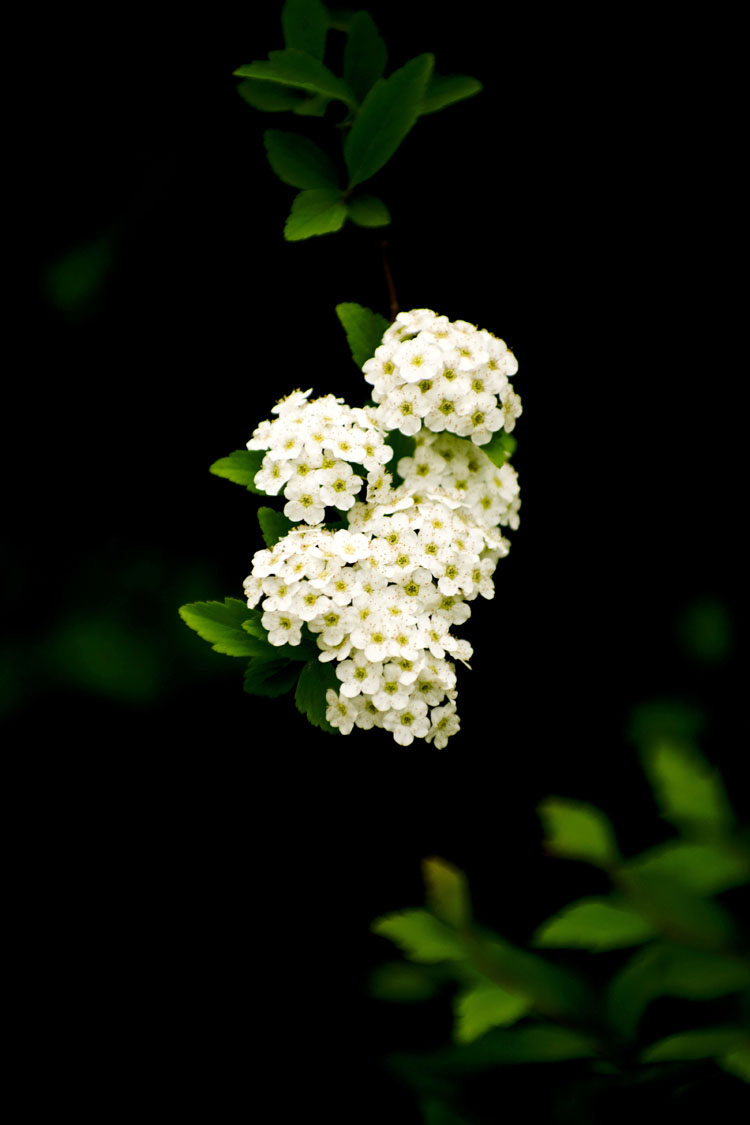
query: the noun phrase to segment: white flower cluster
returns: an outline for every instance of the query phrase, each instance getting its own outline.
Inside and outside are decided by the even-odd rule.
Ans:
[[[304,392],[296,390],[271,409],[278,418],[261,422],[246,445],[249,450],[268,450],[255,477],[255,485],[269,495],[281,493],[288,499],[283,511],[289,520],[315,525],[323,522],[327,505],[343,511],[350,509],[364,481],[352,468],[352,464],[364,466],[370,475],[378,475],[382,465],[390,459],[393,451],[385,442],[372,408],[350,408],[342,399],[329,395],[308,402],[311,388]]]
[[[304,626],[316,637],[321,662],[334,662],[340,688],[327,691],[327,720],[345,734],[357,728],[384,727],[402,747],[421,737],[441,749],[458,727],[455,659],[467,663],[472,647],[451,632],[471,616],[470,600],[494,597],[493,571],[509,545],[499,528],[518,526],[519,492],[516,473],[507,462],[499,469],[478,446],[521,411],[506,380],[517,364],[500,340],[461,322],[451,323],[426,309],[400,315],[363,371],[375,387],[376,408],[351,408],[331,396],[308,401],[310,391],[293,393],[274,408],[277,420],[260,423],[247,447],[268,450],[254,483],[266,493],[286,495],[286,517],[309,525],[292,529],[271,548],[256,552],[244,589],[249,608],[262,603],[262,624],[273,646],[301,644]],[[430,424],[430,413],[416,415],[417,429],[403,428],[407,414],[398,408],[400,425],[393,425],[392,404],[412,401],[373,377],[373,364],[394,365],[388,379],[421,354],[435,382],[445,378],[450,363],[459,389],[457,417],[476,421],[465,433]],[[397,468],[403,482],[396,488],[384,466],[393,453],[385,439],[388,428],[415,433],[414,455],[400,458]],[[322,526],[327,504],[347,512],[348,527],[335,530]],[[366,498],[356,499],[363,482],[351,465],[367,470]],[[487,403],[483,395],[500,396],[507,412]],[[401,377],[400,383],[426,395],[416,382]],[[398,360],[383,360],[383,347]],[[440,365],[431,349],[440,351]]]
[[[501,339],[464,321],[451,322],[430,310],[420,309],[400,313],[384,334],[382,343],[363,367],[366,380],[373,385],[372,398],[378,404],[376,414],[379,423],[385,431],[397,430],[406,435],[416,435],[423,426],[434,432],[448,431],[459,436],[468,437],[477,445],[487,444],[498,430],[512,431],[521,412],[521,400],[509,384],[509,377],[517,372],[517,361]]]

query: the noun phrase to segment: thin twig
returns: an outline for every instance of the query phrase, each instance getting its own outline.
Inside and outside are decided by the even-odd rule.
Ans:
[[[381,250],[383,266],[389,295],[390,307],[390,318],[392,323],[395,319],[399,311],[399,305],[391,271],[387,253],[388,241],[385,239],[381,239]]]

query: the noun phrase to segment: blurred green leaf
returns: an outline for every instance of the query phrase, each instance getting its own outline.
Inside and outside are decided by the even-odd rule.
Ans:
[[[603,812],[591,805],[552,796],[538,806],[545,832],[545,849],[550,854],[567,858],[583,860],[606,868],[618,864],[619,856],[611,824]]]
[[[314,94],[301,99],[294,108],[293,111],[296,115],[300,116],[323,117],[327,107],[332,99],[323,95],[316,95]]]
[[[380,37],[375,22],[367,11],[358,11],[353,17],[350,23],[344,54],[344,79],[361,102],[373,85],[383,75],[387,61],[387,49],[384,40]]]
[[[430,79],[423,100],[421,115],[429,114],[440,110],[451,104],[479,93],[483,88],[481,82],[475,78],[462,75],[441,75],[433,74]]]
[[[289,242],[333,232],[341,228],[346,218],[346,207],[341,200],[341,190],[325,188],[301,191],[294,199],[291,211],[284,228],[284,236]]]
[[[502,467],[515,451],[517,447],[517,441],[511,434],[507,434],[503,429],[495,433],[489,443],[481,446],[482,450],[497,467]]]
[[[643,747],[642,754],[645,769],[664,817],[683,831],[716,836],[727,833],[733,827],[733,819],[721,777],[706,761],[695,747],[689,743],[663,737]]]
[[[244,690],[250,694],[271,697],[277,697],[290,691],[296,684],[300,674],[300,663],[293,663],[286,659],[260,659],[256,658],[249,662],[244,675]]]
[[[376,919],[371,926],[372,932],[387,938],[397,944],[404,954],[412,960],[424,963],[435,963],[446,960],[463,960],[468,956],[460,937],[446,924],[425,909],[416,908],[397,912]]]
[[[281,112],[295,109],[307,97],[301,90],[253,78],[247,78],[238,84],[237,91],[240,95],[251,107],[268,112]]]
[[[192,603],[179,608],[179,613],[186,624],[205,640],[212,644],[213,651],[237,657],[264,657],[274,650],[266,643],[242,628],[243,622],[251,615],[246,603],[238,599],[226,597],[223,603],[216,601]]]
[[[445,1101],[429,1096],[421,1101],[420,1106],[423,1117],[423,1125],[475,1125],[472,1120],[454,1111]]]
[[[232,452],[229,456],[221,458],[212,464],[209,468],[209,472],[218,476],[243,485],[250,491],[256,494],[267,495],[254,485],[254,477],[260,469],[265,453],[261,450],[239,450]]]
[[[345,331],[354,362],[360,370],[365,362],[373,356],[376,349],[380,344],[389,323],[384,316],[353,302],[346,302],[336,305],[336,313]]]
[[[76,246],[57,261],[47,267],[43,275],[43,283],[48,299],[64,313],[76,313],[89,303],[100,290],[113,267],[116,242],[114,232],[108,231],[89,242]]]
[[[417,965],[403,962],[390,962],[375,968],[370,977],[370,993],[374,998],[394,1002],[404,1002],[408,1003],[429,999],[436,994],[438,986],[433,977]]]
[[[705,664],[717,664],[728,658],[732,645],[732,627],[730,618],[726,608],[722,602],[713,597],[694,601],[683,613],[678,626],[681,639],[693,658]]]
[[[152,636],[147,631],[134,629],[127,620],[122,621],[106,613],[99,616],[82,616],[60,623],[45,639],[43,653],[52,675],[78,688],[127,703],[148,703],[155,699],[162,689],[164,674]]]
[[[419,115],[426,86],[434,64],[434,55],[424,54],[412,60],[385,80],[379,80],[368,93],[344,143],[344,153],[349,175],[349,186],[353,187],[371,177],[387,163],[414,125]]]
[[[457,867],[438,857],[432,857],[422,861],[422,871],[426,889],[427,906],[440,919],[459,929],[469,924],[471,912],[470,899],[466,877]]]
[[[580,1019],[582,1015],[592,1011],[594,1002],[591,991],[587,983],[569,970],[553,964],[538,954],[517,948],[494,934],[485,933],[475,927],[474,934],[467,939],[471,968],[508,991],[523,994],[531,999],[537,1011],[552,1018],[575,1016]]]
[[[297,525],[288,519],[283,513],[268,507],[260,507],[257,514],[262,536],[267,548],[271,548],[291,530]]]
[[[745,883],[750,877],[750,858],[739,849],[734,849],[728,844],[723,846],[707,843],[699,843],[677,840],[656,847],[630,860],[624,870],[664,876],[676,881],[689,890],[699,894],[711,895]]]
[[[706,722],[705,717],[700,709],[683,701],[663,699],[640,704],[631,710],[628,733],[631,740],[641,747],[663,738],[689,742],[698,738],[704,730]]]
[[[632,868],[623,868],[617,874],[618,888],[627,895],[630,906],[650,922],[655,932],[668,939],[706,949],[720,948],[734,940],[735,930],[731,917],[724,908],[712,900],[699,897],[671,878],[658,874]]]
[[[336,188],[338,183],[338,175],[332,162],[325,152],[311,140],[297,133],[273,129],[267,129],[264,133],[264,143],[269,162],[274,172],[283,182],[300,189],[329,188]]]
[[[302,51],[319,60],[323,58],[329,21],[328,12],[320,0],[285,0],[282,10],[281,17],[285,46]]]
[[[736,955],[712,953],[689,948],[664,941],[658,941],[641,950],[613,977],[606,991],[606,1007],[608,1020],[626,1037],[635,1036],[641,1015],[649,1003],[659,995],[696,1000],[707,1000],[741,991],[750,986],[750,963]]]
[[[541,925],[534,934],[533,944],[540,947],[578,947],[595,951],[616,949],[643,942],[653,936],[654,930],[642,916],[625,906],[605,899],[590,898],[580,900],[565,908]]]
[[[352,107],[356,107],[356,99],[344,81],[336,76],[319,61],[298,50],[287,49],[280,51],[270,51],[268,61],[258,61],[238,67],[233,73],[238,76],[301,89],[332,99],[339,100]]]
[[[306,662],[298,679],[295,695],[295,705],[300,712],[306,715],[311,724],[331,734],[340,733],[326,719],[327,702],[326,693],[329,688],[338,690],[340,683],[330,662],[324,663],[317,659]]]
[[[547,1024],[539,1024],[510,1029],[494,1029],[470,1043],[440,1049],[427,1053],[395,1053],[387,1058],[388,1068],[407,1079],[421,1082],[433,1075],[451,1078],[471,1075],[502,1064],[512,1064],[532,1062],[552,1062],[583,1058],[596,1058],[600,1053],[599,1044],[592,1038],[568,1029]]]
[[[348,216],[355,224],[365,228],[374,228],[388,225],[391,221],[391,217],[387,207],[381,199],[372,195],[363,195],[350,199],[347,204]]]
[[[531,1000],[522,994],[509,992],[490,981],[484,980],[457,994],[454,1001],[455,1020],[454,1029],[454,1041],[461,1043],[469,1043],[485,1033],[492,1027],[506,1026],[517,1021],[522,1016],[527,1013],[531,1006]]]
[[[723,1069],[744,1081],[750,1083],[750,1043],[735,1047],[718,1057],[717,1061]]]
[[[724,1026],[681,1032],[662,1039],[646,1048],[641,1055],[642,1062],[650,1062],[711,1058],[742,1047],[746,1048],[750,1047],[750,1032],[740,1027]]]

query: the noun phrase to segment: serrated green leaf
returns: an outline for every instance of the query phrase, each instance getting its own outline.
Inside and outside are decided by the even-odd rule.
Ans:
[[[515,451],[517,447],[517,442],[513,435],[507,433],[503,430],[499,430],[493,436],[489,442],[480,448],[497,467],[502,467],[509,459]]]
[[[365,228],[374,228],[388,225],[392,221],[388,209],[380,198],[370,195],[363,195],[349,200],[347,204],[348,216],[355,224]]]
[[[281,51],[270,51],[268,61],[257,61],[241,66],[234,71],[234,75],[300,89],[332,99],[340,100],[349,106],[356,108],[357,102],[352,92],[344,81],[336,76],[318,60],[298,50],[288,49]]]
[[[242,628],[253,636],[265,641],[267,640],[267,632],[263,628],[261,621],[262,617],[261,611],[248,607],[247,610],[248,617],[242,622]]]
[[[666,877],[677,882],[689,890],[702,895],[716,894],[745,883],[750,879],[750,859],[739,849],[734,849],[728,844],[722,846],[711,843],[701,843],[675,840],[651,849],[629,861],[624,870]]]
[[[461,928],[468,924],[471,914],[470,899],[466,877],[457,867],[438,857],[431,857],[422,861],[422,871],[426,889],[427,905],[436,916],[456,928]]]
[[[469,1043],[486,1033],[490,1028],[510,1025],[519,1019],[531,1008],[531,1000],[519,993],[509,992],[489,981],[484,981],[460,993],[455,997],[454,1004],[455,1020],[453,1034],[454,1040],[459,1043]]]
[[[623,905],[604,899],[591,898],[580,900],[561,910],[538,928],[534,936],[533,945],[540,947],[582,948],[597,951],[621,948],[642,942],[653,936],[654,930],[641,915]]]
[[[291,211],[284,228],[284,235],[287,240],[293,241],[333,232],[341,228],[346,218],[346,206],[341,202],[341,190],[326,188],[301,191],[294,199]]]
[[[250,694],[271,697],[276,697],[292,690],[296,684],[300,673],[300,663],[293,663],[286,659],[266,659],[258,658],[250,661],[244,675],[244,690]]]
[[[387,163],[414,125],[420,113],[423,97],[434,63],[434,55],[424,54],[412,60],[384,80],[379,80],[368,93],[345,141],[344,154],[349,174],[349,186],[353,187],[371,177]]]
[[[430,79],[424,97],[421,111],[421,115],[429,114],[440,110],[451,104],[479,93],[483,88],[481,82],[473,77],[461,75],[441,75],[433,74]]]
[[[459,935],[455,933],[451,927],[426,910],[418,908],[393,913],[376,919],[370,927],[373,932],[390,940],[399,946],[407,957],[414,961],[424,963],[435,963],[447,960],[464,960],[467,955]]]
[[[377,999],[400,1003],[409,1003],[428,999],[436,994],[438,986],[433,976],[429,975],[429,971],[416,965],[403,962],[390,962],[376,968],[370,976],[369,989],[372,996]]]
[[[267,643],[243,629],[243,623],[250,615],[247,604],[235,598],[225,598],[223,603],[218,601],[192,603],[179,608],[178,612],[187,625],[205,640],[212,644],[213,650],[227,655],[246,658],[255,656],[264,657],[273,649]]]
[[[723,784],[718,772],[704,759],[695,746],[687,742],[662,737],[644,747],[642,753],[645,768],[664,817],[683,831],[719,837],[732,829],[733,819]]]
[[[335,311],[344,329],[354,362],[360,370],[368,359],[372,358],[377,347],[381,344],[383,335],[389,324],[384,316],[353,302],[345,302],[337,305]]]
[[[285,0],[282,11],[281,18],[285,47],[302,51],[319,60],[323,58],[329,21],[328,12],[320,0]]]
[[[282,513],[268,507],[260,507],[257,514],[262,536],[264,540],[266,547],[271,548],[292,529],[297,526]]]
[[[322,662],[317,659],[309,661],[305,664],[299,677],[295,694],[295,705],[300,712],[306,715],[311,724],[331,734],[339,733],[326,719],[327,702],[326,693],[329,689],[338,690],[340,683],[330,662]]]
[[[352,90],[359,101],[363,100],[373,85],[383,75],[387,61],[387,49],[384,41],[379,34],[372,16],[367,11],[358,11],[353,17],[349,25],[348,35],[344,53],[344,79]]]
[[[305,98],[304,92],[299,90],[252,78],[247,78],[238,84],[237,91],[240,95],[251,107],[268,112],[280,112],[292,110]]]
[[[567,858],[583,860],[606,868],[618,863],[619,857],[612,827],[606,815],[594,805],[553,797],[541,803],[538,808],[545,832],[545,848],[549,854]]]
[[[269,129],[264,132],[264,143],[269,162],[276,175],[285,183],[301,189],[328,188],[337,188],[338,178],[335,167],[325,152],[311,140],[297,133],[273,129]]]
[[[738,1046],[718,1057],[717,1061],[723,1069],[744,1081],[750,1083],[750,1043]]]
[[[209,468],[209,472],[218,476],[243,485],[250,491],[259,495],[267,495],[263,491],[256,487],[254,483],[255,476],[260,469],[265,453],[260,450],[237,450],[229,455],[214,462]]]
[[[641,1055],[641,1061],[648,1062],[710,1058],[743,1047],[750,1048],[750,1035],[747,1030],[737,1026],[722,1026],[678,1033],[662,1039],[646,1048]]]

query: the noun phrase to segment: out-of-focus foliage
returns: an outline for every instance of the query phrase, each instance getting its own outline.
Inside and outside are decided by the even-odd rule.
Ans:
[[[242,79],[237,91],[250,106],[263,112],[285,113],[329,119],[334,157],[301,133],[269,129],[263,138],[271,167],[284,183],[299,188],[284,228],[285,239],[295,241],[338,231],[348,219],[362,227],[385,227],[391,220],[389,209],[379,197],[357,192],[358,185],[370,180],[388,163],[422,115],[434,113],[482,90],[479,80],[465,75],[436,75],[434,55],[422,53],[385,77],[389,52],[370,13],[330,10],[318,0],[285,0],[281,15],[285,49],[269,51],[268,59],[242,65],[233,72]],[[336,75],[325,63],[330,32],[347,36],[343,48],[343,75]]]
[[[736,822],[721,778],[692,741],[702,722],[692,710],[662,704],[635,712],[631,729],[659,808],[680,835],[635,856],[622,857],[611,822],[600,808],[553,796],[538,806],[546,853],[555,860],[575,859],[603,869],[611,883],[611,894],[574,901],[538,925],[529,943],[548,954],[514,947],[472,919],[467,878],[454,866],[436,856],[424,861],[426,905],[377,918],[372,932],[395,942],[413,965],[401,988],[395,964],[374,974],[371,993],[377,998],[402,1001],[428,999],[449,988],[453,992],[453,1045],[429,1054],[397,1053],[386,1061],[418,1094],[425,1122],[442,1119],[440,1113],[462,1112],[461,1083],[466,1076],[502,1065],[586,1059],[591,1079],[571,1086],[570,1102],[586,1121],[594,1103],[629,1086],[688,1081],[691,1068],[713,1060],[726,1072],[750,1083],[750,951],[746,930],[725,894],[750,884],[750,833]],[[654,1040],[644,1017],[650,1004],[667,997],[685,1001],[724,1002],[722,1022],[713,1022],[696,1006],[694,1020]],[[610,970],[603,975],[598,966],[603,955]]]

